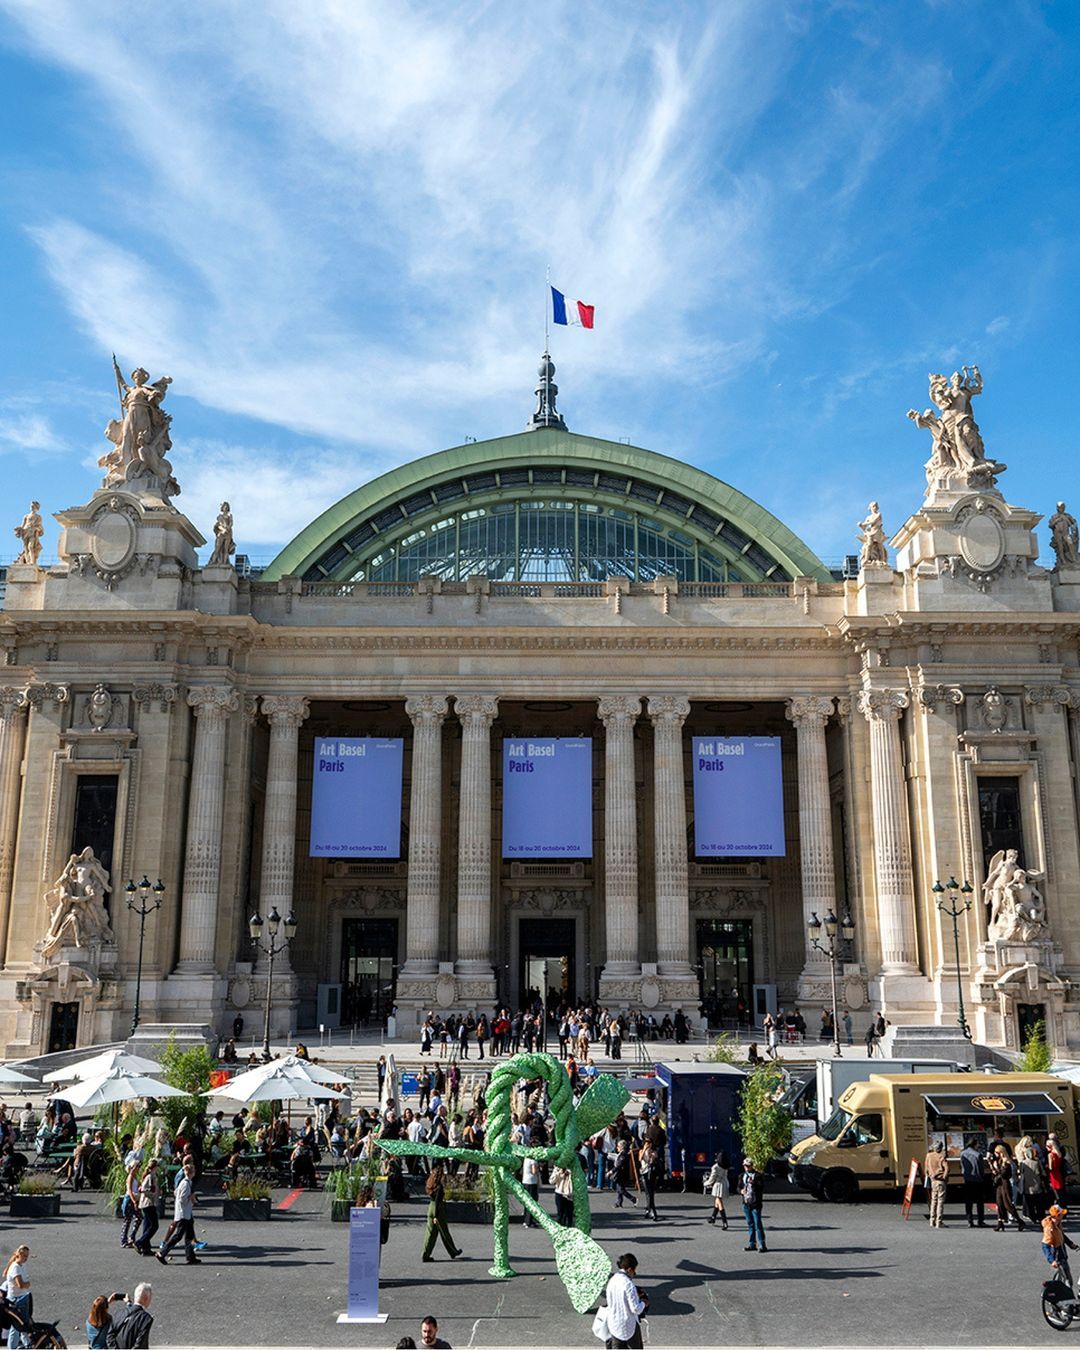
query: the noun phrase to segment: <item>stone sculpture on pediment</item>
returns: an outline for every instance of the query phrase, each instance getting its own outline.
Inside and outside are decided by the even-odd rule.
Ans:
[[[860,542],[860,566],[888,566],[888,558],[882,514],[876,501],[870,501],[868,508],[866,518],[860,522],[857,538]]]
[[[213,528],[215,542],[208,566],[229,566],[231,556],[235,551],[235,544],[233,532],[233,518],[229,502],[223,501]]]
[[[167,498],[181,493],[166,455],[172,446],[169,431],[172,418],[161,407],[172,378],[165,377],[150,383],[148,371],[140,367],[132,372],[130,384],[125,382],[114,357],[113,363],[122,413],[121,418],[111,420],[103,432],[115,447],[97,462],[107,472],[102,487],[145,491]]]
[[[42,957],[50,960],[66,947],[87,948],[92,943],[110,942],[114,940],[104,899],[111,889],[108,873],[95,856],[92,848],[86,847],[79,853],[72,853],[55,885],[44,895],[49,911],[49,925],[41,947]]]
[[[15,563],[36,566],[41,553],[44,530],[40,509],[40,503],[36,500],[31,502],[30,508],[19,525],[14,528],[14,533],[22,545],[21,551]]]
[[[1034,882],[1041,879],[1044,874],[1019,867],[1017,849],[998,850],[991,860],[983,890],[984,903],[988,906],[988,937],[990,941],[1034,942],[1044,939],[1046,927],[1046,911],[1044,898]]]
[[[1055,554],[1057,570],[1080,567],[1080,529],[1074,516],[1067,512],[1065,502],[1059,500],[1055,513],[1048,522],[1051,533],[1051,547]]]
[[[926,465],[928,495],[939,489],[958,491],[994,489],[996,477],[1007,469],[1006,465],[987,458],[982,437],[972,411],[972,399],[983,392],[983,379],[977,366],[964,366],[949,378],[939,373],[929,374],[929,395],[933,406],[920,413],[911,408],[906,415],[918,426],[931,431],[933,442],[931,458]]]

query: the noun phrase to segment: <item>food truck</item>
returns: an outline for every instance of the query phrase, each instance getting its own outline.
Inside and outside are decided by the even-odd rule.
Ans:
[[[791,1182],[821,1198],[836,1202],[853,1200],[860,1191],[903,1188],[913,1159],[921,1168],[931,1139],[942,1143],[948,1161],[950,1182],[960,1180],[959,1154],[969,1142],[986,1154],[999,1129],[1010,1146],[1025,1134],[1042,1141],[1048,1132],[1055,1132],[1071,1158],[1077,1158],[1074,1086],[1047,1073],[922,1074],[870,1074],[868,1081],[852,1084],[841,1095],[836,1109],[816,1134],[794,1146],[789,1157]]]

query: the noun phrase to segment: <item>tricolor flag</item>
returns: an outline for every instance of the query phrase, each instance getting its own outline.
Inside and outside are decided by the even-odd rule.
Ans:
[[[594,326],[594,306],[578,300],[567,299],[563,293],[551,286],[553,317],[555,325],[578,326],[591,330]]]

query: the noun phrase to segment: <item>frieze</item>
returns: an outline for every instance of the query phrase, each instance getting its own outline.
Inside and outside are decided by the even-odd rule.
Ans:
[[[397,911],[404,907],[406,896],[404,890],[375,887],[364,887],[344,892],[333,899],[333,904],[346,909],[361,909],[369,914],[381,910]]]
[[[689,907],[693,910],[706,910],[714,914],[738,913],[751,910],[763,910],[767,901],[764,894],[739,888],[695,888],[689,892]]]
[[[512,892],[509,903],[512,909],[534,909],[546,914],[581,906],[584,901],[583,891],[579,889],[574,890],[542,888]]]

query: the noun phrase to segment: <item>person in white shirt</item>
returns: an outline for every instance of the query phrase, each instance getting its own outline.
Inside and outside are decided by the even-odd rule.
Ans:
[[[167,1264],[169,1251],[183,1238],[185,1246],[187,1264],[198,1264],[200,1259],[195,1256],[195,1235],[193,1217],[193,1204],[197,1202],[194,1192],[194,1163],[189,1159],[184,1164],[181,1176],[174,1190],[174,1219],[164,1241],[154,1254],[162,1264]]]
[[[540,1170],[538,1161],[534,1158],[527,1157],[523,1159],[522,1174],[522,1186],[532,1197],[536,1202],[539,1198]],[[531,1227],[538,1227],[537,1223],[530,1212],[526,1209],[524,1217],[524,1225]]]
[[[607,1308],[608,1339],[605,1345],[622,1350],[626,1347],[642,1350],[643,1344],[640,1319],[648,1309],[648,1298],[636,1288],[637,1257],[629,1252],[618,1257],[616,1271],[608,1282],[605,1295]]]
[[[16,1248],[4,1269],[3,1278],[0,1288],[6,1296],[11,1310],[19,1318],[28,1321],[30,1314],[30,1279],[26,1264],[30,1255],[30,1248],[24,1244]],[[29,1334],[23,1330],[21,1322],[12,1324],[8,1332],[8,1345],[11,1350],[18,1350],[31,1344]]]

